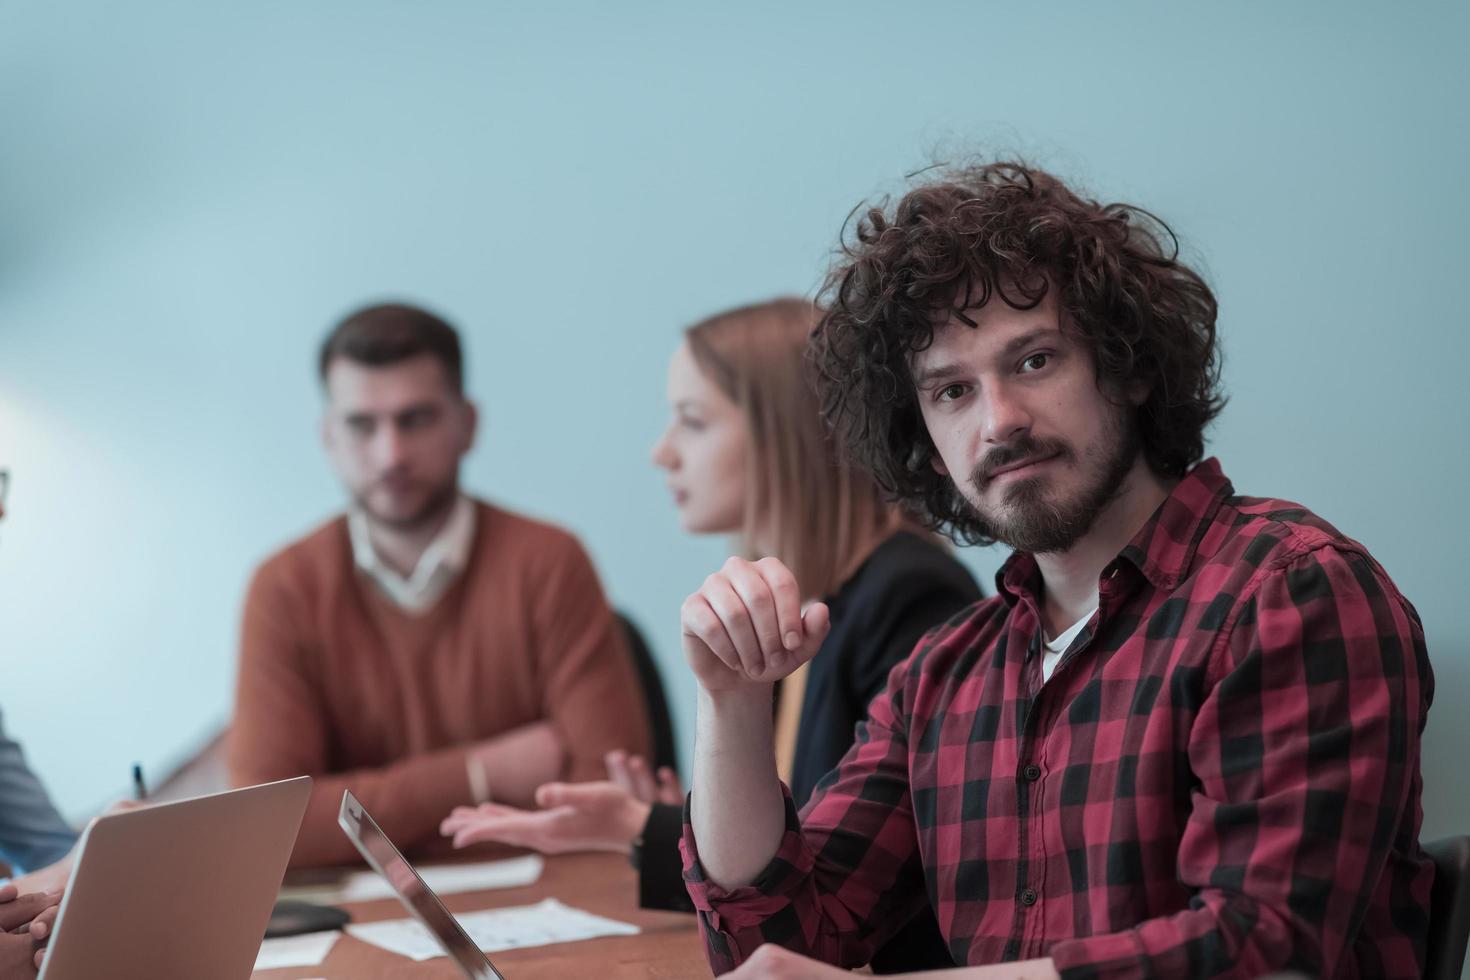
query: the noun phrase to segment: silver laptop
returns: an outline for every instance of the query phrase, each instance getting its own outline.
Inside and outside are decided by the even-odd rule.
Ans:
[[[74,867],[40,974],[40,980],[215,980],[244,980],[250,976],[310,795],[311,778],[298,778],[104,816],[92,822],[79,839]]]
[[[350,792],[344,792],[338,820],[340,826],[370,866],[388,882],[406,908],[434,937],[446,954],[470,980],[506,980],[470,938],[437,896]]]

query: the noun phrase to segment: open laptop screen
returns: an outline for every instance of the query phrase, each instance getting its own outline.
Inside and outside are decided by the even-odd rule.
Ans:
[[[453,916],[350,792],[344,792],[338,823],[368,863],[390,884],[410,913],[434,935],[446,953],[471,980],[505,980],[468,936]]]

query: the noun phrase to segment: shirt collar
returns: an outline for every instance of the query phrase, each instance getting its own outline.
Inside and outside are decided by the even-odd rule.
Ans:
[[[1216,458],[1212,457],[1196,465],[1174,488],[1155,512],[1103,572],[1107,577],[1125,562],[1135,567],[1157,589],[1166,590],[1175,588],[1187,575],[1203,537],[1223,501],[1235,491]],[[1039,595],[1041,585],[1039,568],[1033,555],[1015,551],[996,574],[997,591],[1012,606],[1023,593]]]
[[[475,507],[469,498],[460,493],[445,524],[421,556],[412,573],[406,579],[381,560],[372,544],[366,514],[358,507],[351,508],[348,515],[348,530],[355,565],[370,578],[398,605],[411,611],[424,611],[436,601],[447,586],[467,565],[476,526]]]

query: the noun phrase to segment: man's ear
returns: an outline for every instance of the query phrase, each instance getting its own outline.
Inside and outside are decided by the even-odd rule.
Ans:
[[[925,467],[931,468],[941,476],[948,476],[948,472],[932,443],[916,442],[912,445],[904,466],[908,472],[920,475]]]
[[[330,423],[329,413],[323,412],[319,422],[319,434],[324,448],[329,452],[334,449],[335,441],[335,434]]]
[[[463,398],[463,406],[465,426],[464,452],[474,447],[479,423],[479,413],[476,404],[468,398]]]
[[[1140,379],[1130,382],[1125,388],[1125,395],[1129,403],[1135,407],[1141,407],[1152,394],[1152,386],[1146,381]]]

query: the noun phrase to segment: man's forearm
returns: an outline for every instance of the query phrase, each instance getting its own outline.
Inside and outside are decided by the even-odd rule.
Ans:
[[[757,685],[712,695],[701,688],[699,695],[691,809],[692,823],[704,872],[712,882],[727,889],[749,884],[776,854],[785,829],[784,803],[774,758],[772,723],[772,691],[770,685]]]
[[[477,744],[467,755],[467,766],[480,768],[483,787],[488,799],[521,807],[533,807],[535,790],[544,783],[555,781],[562,777],[567,754],[552,724],[543,721],[522,726]],[[476,776],[470,775],[471,786],[475,784]]]

